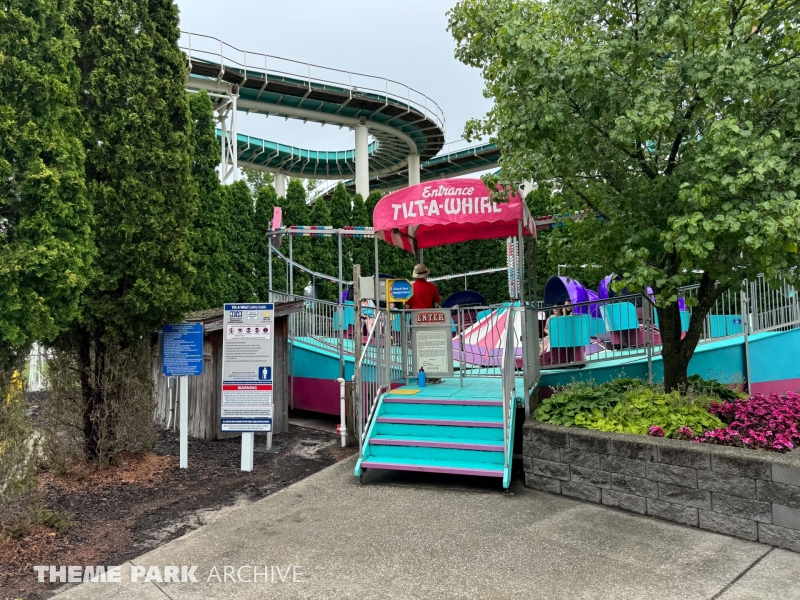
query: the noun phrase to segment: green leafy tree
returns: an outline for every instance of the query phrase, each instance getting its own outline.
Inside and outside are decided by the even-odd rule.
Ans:
[[[254,226],[254,254],[253,261],[255,266],[256,280],[256,295],[260,301],[267,301],[269,296],[269,263],[267,262],[269,254],[269,240],[265,233],[269,229],[278,200],[277,194],[272,186],[265,186],[259,190],[256,199]],[[273,260],[273,290],[285,290],[285,266],[276,256]],[[277,238],[273,238],[273,243],[277,244]]]
[[[462,62],[481,69],[494,106],[485,119],[467,123],[466,136],[491,135],[502,151],[504,181],[552,181],[560,188],[567,208],[590,207],[601,220],[595,225],[595,238],[605,250],[595,258],[608,272],[620,273],[629,287],[652,286],[656,293],[663,349],[665,386],[670,391],[687,385],[687,367],[701,335],[705,316],[720,295],[762,272],[770,279],[796,276],[800,203],[796,195],[800,178],[800,88],[798,12],[796,2],[773,3],[700,1],[563,0],[558,2],[503,0],[484,2],[461,0],[449,14],[449,25],[457,44],[456,55]],[[682,340],[677,300],[678,287],[694,281],[693,270],[702,271],[688,333]]]
[[[306,193],[301,179],[291,178],[287,187],[287,193],[283,209],[283,221],[285,226],[300,225],[309,225],[309,211],[306,202]],[[311,269],[312,259],[311,239],[307,237],[297,237],[292,240],[294,262]],[[291,292],[297,294],[301,294],[310,277],[295,269],[294,278],[294,288]],[[285,254],[288,255],[288,242],[285,246]]]
[[[227,246],[230,257],[229,294],[231,302],[250,302],[256,300],[255,270],[254,256],[256,247],[255,224],[255,208],[249,187],[245,181],[240,180],[228,185],[225,189],[227,200],[226,204],[229,217],[229,225],[227,233]]]
[[[81,139],[82,119],[77,107],[78,87],[80,76],[73,59],[76,43],[75,32],[64,19],[71,8],[71,2],[54,0],[28,1],[6,1],[0,13],[0,372],[24,357],[28,345],[36,340],[51,341],[77,314],[79,296],[88,280],[93,247],[91,236],[92,209],[86,197],[84,179],[84,153]]]
[[[243,167],[241,170],[245,180],[252,193],[253,197],[258,197],[259,192],[266,187],[273,186],[274,182],[274,177],[272,173],[251,168]]]
[[[216,170],[219,163],[219,144],[216,136],[212,102],[206,91],[189,95],[192,124],[191,148],[192,174],[198,187],[199,205],[194,224],[194,242],[196,275],[193,286],[194,308],[201,309],[222,306],[228,299],[228,275],[231,269],[229,251],[225,234],[229,227],[224,193]]]
[[[309,267],[318,272],[328,275],[336,275],[338,271],[338,255],[337,240],[332,237],[322,237],[318,238],[311,238],[311,250],[313,259]],[[314,202],[310,215],[310,220],[314,225],[327,226],[331,225],[331,214],[324,198],[320,197]],[[331,282],[317,281],[316,285],[319,298],[334,301],[338,287]]]
[[[190,174],[191,121],[187,96],[184,90],[186,75],[185,57],[178,48],[178,10],[170,0],[121,0],[114,2],[83,0],[72,14],[81,46],[76,60],[82,77],[78,98],[86,124],[84,140],[87,188],[96,216],[94,233],[97,255],[93,277],[82,298],[82,315],[72,331],[79,351],[84,410],[84,433],[88,457],[97,458],[99,439],[97,411],[118,390],[104,377],[110,347],[125,351],[156,330],[161,323],[181,319],[191,306],[194,271],[192,264],[192,227],[197,211],[197,190]]]

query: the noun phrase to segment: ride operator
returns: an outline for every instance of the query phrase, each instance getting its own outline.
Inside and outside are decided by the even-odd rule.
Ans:
[[[414,268],[412,278],[415,280],[412,285],[413,291],[412,295],[406,304],[406,309],[426,309],[438,307],[441,301],[438,289],[436,285],[428,281],[427,278],[430,274],[430,270],[423,264],[417,264]]]

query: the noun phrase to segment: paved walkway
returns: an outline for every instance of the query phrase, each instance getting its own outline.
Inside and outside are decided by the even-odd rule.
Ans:
[[[363,599],[454,598],[545,598],[549,599],[646,598],[800,599],[800,554],[638,516],[529,489],[517,482],[509,495],[503,495],[494,481],[446,479],[411,474],[367,472],[362,486],[351,476],[355,459],[348,459],[125,564],[121,584],[86,583],[61,593],[58,600],[108,598],[127,599],[352,598]],[[196,565],[197,583],[129,583],[131,566],[159,567]],[[258,565],[258,583],[233,581],[219,582],[228,565],[247,580],[252,578],[252,565]],[[266,564],[267,582],[262,581]]]

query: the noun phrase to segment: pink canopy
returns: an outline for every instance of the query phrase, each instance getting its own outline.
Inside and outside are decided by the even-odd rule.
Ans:
[[[453,178],[418,184],[389,194],[379,201],[372,216],[377,238],[414,253],[415,249],[439,246],[466,241],[518,236],[518,220],[523,222],[523,235],[535,236],[535,224],[521,196],[515,191],[506,203],[495,203],[484,183],[479,179]]]

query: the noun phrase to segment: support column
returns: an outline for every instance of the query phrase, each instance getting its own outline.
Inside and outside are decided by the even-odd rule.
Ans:
[[[232,167],[232,179],[234,182],[238,181],[239,176],[238,167],[238,135],[237,116],[238,86],[236,92],[236,93],[231,94],[232,98],[231,105],[231,129],[230,133],[231,137],[229,150]]]
[[[418,154],[408,154],[408,185],[412,186],[420,183],[420,158]]]
[[[368,129],[363,118],[360,124],[354,127],[355,135],[355,156],[356,174],[355,178],[356,186],[356,193],[360,194],[365,200],[369,194],[369,172],[368,149]]]
[[[285,198],[286,194],[286,177],[281,173],[275,173],[274,176],[274,186],[277,196]]]

